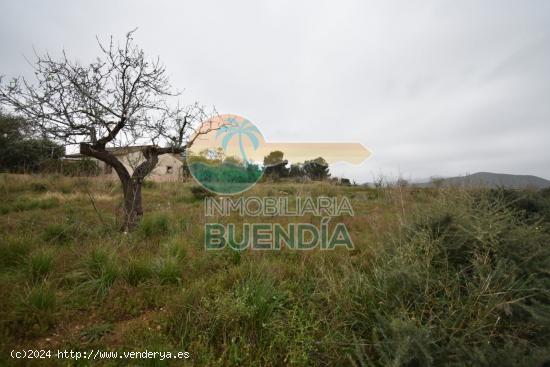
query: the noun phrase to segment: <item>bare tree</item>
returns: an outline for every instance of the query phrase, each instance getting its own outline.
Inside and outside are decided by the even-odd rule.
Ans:
[[[198,136],[208,132],[208,128],[198,123],[209,118],[203,108],[197,104],[183,107],[178,103],[170,103],[180,94],[173,91],[164,68],[158,60],[148,60],[142,49],[134,44],[132,31],[127,34],[123,45],[115,45],[112,38],[107,46],[98,41],[101,55],[93,62],[85,65],[68,59],[65,53],[57,60],[48,55],[36,55],[37,59],[34,65],[35,83],[31,83],[19,76],[8,83],[0,83],[0,106],[4,105],[32,122],[32,126],[44,136],[68,145],[79,144],[81,154],[98,159],[113,168],[121,181],[124,195],[124,230],[133,230],[143,214],[141,188],[143,180],[157,165],[159,156],[163,154],[183,154]],[[142,162],[130,170],[107,148],[128,146],[134,144],[144,145]]]

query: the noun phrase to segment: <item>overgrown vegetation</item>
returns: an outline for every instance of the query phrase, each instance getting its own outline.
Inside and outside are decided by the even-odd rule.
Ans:
[[[42,163],[48,160],[55,160],[62,157],[65,153],[65,148],[49,139],[37,136],[31,127],[28,121],[21,118],[4,114],[0,112],[0,171],[5,172],[36,172],[40,170]]]
[[[18,365],[8,357],[13,347],[61,349],[186,350],[192,354],[189,364],[207,366],[286,365],[429,366],[451,365],[500,366],[544,366],[550,362],[550,195],[545,192],[396,188],[341,186],[324,183],[260,183],[244,195],[267,196],[348,196],[356,216],[343,218],[356,246],[354,251],[205,251],[203,245],[204,207],[191,191],[192,184],[158,183],[144,190],[148,212],[136,233],[119,233],[116,221],[122,194],[111,183],[89,178],[84,185],[75,178],[1,175],[0,191],[5,208],[0,216],[0,328],[3,364]],[[237,215],[216,220],[235,222],[266,220],[262,218],[242,218]],[[55,199],[56,205],[13,206],[13,202],[40,203]],[[157,365],[181,365],[181,361],[156,361]],[[113,365],[106,359],[96,365]],[[280,223],[293,218],[274,218]]]

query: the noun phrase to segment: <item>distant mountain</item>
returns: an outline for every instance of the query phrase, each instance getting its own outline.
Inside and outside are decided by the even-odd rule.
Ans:
[[[520,189],[523,188],[531,188],[540,189],[550,187],[550,181],[536,176],[528,175],[520,175],[504,174],[484,172],[479,172],[470,175],[455,177],[434,179],[430,182],[416,184],[416,186],[425,187],[430,187],[440,183],[443,186],[483,187],[500,187]]]

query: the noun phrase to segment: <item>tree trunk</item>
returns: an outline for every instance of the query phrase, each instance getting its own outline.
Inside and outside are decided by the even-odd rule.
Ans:
[[[136,228],[140,221],[143,215],[142,202],[142,193],[141,191],[142,183],[141,179],[132,178],[126,182],[122,182],[124,194],[124,213],[122,231],[129,232]]]
[[[139,164],[130,175],[126,167],[112,154],[106,150],[104,145],[95,146],[85,143],[80,143],[80,153],[95,158],[104,162],[114,168],[118,176],[122,186],[124,195],[124,203],[123,201],[124,211],[123,222],[121,229],[126,232],[134,230],[140,222],[143,215],[142,200],[142,194],[141,190],[143,181],[148,174],[152,172],[158,162],[158,154],[179,153],[183,151],[177,151],[172,148],[168,148],[148,147],[142,151],[145,161]]]

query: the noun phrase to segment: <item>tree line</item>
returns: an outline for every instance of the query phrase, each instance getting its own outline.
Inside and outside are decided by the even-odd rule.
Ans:
[[[264,157],[264,175],[268,178],[275,180],[285,178],[302,179],[317,181],[322,181],[328,179],[331,175],[329,171],[329,166],[324,158],[320,157],[300,163],[293,163],[288,166],[288,160],[284,159],[284,152],[280,151],[273,151]]]
[[[44,137],[36,136],[31,133],[31,126],[25,119],[5,114],[0,114],[0,169],[5,172],[35,172],[40,168],[41,164],[48,160],[61,158],[65,155],[65,150],[63,146]]]
[[[33,132],[31,123],[23,118],[0,112],[0,172],[17,173],[52,173],[73,176],[90,176],[99,174],[100,170],[96,162],[88,159],[70,160],[61,160],[65,155],[65,147],[54,141]]]

